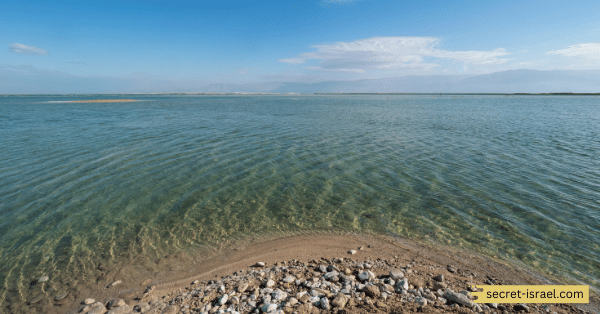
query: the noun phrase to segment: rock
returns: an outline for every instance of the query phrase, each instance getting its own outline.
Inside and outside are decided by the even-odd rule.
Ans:
[[[522,311],[529,312],[530,309],[529,308],[526,304],[518,304],[514,305],[513,310],[519,312],[517,311]]]
[[[379,300],[378,299],[375,303],[375,307],[376,306],[381,309],[386,309],[387,307],[387,305],[383,302]]]
[[[298,296],[298,300],[302,302],[303,303],[307,303],[310,299],[310,297],[306,294],[304,294],[299,297]]]
[[[436,290],[440,290],[438,289],[445,290],[447,288],[447,284],[443,282],[440,282],[434,281],[433,285],[433,289]]]
[[[418,297],[415,301],[417,301],[415,302],[421,306],[423,306],[427,305],[427,299],[422,297]]]
[[[396,285],[398,287],[404,290],[408,290],[409,286],[408,280],[407,279],[403,279],[399,281],[398,281]]]
[[[364,263],[363,266],[365,269],[371,269],[372,267],[372,265],[368,263]]]
[[[456,273],[456,271],[457,271],[455,267],[451,265],[448,265],[447,268],[448,271],[452,273]]]
[[[346,276],[342,276],[343,281],[346,282],[351,282],[355,281],[356,277],[352,275],[348,275]]]
[[[149,310],[152,307],[147,303],[140,303],[134,307],[134,311],[143,313]]]
[[[325,273],[327,272],[327,268],[323,265],[321,265],[318,267],[318,271],[322,272],[320,273]]]
[[[290,306],[293,306],[298,303],[298,299],[297,299],[293,297],[291,297],[287,302],[286,304]]]
[[[441,274],[439,275],[434,277],[433,279],[437,282],[442,282],[444,281],[444,277],[443,274]]]
[[[309,299],[309,301],[310,303],[316,305],[317,307],[319,302],[320,303],[321,298],[318,296],[314,296]]]
[[[107,310],[105,306],[101,303],[100,302],[96,302],[96,303],[92,305],[90,309],[86,314],[103,314],[107,312]]]
[[[448,300],[452,302],[471,307],[473,306],[473,302],[465,295],[460,293],[457,293],[451,290],[448,290],[444,293],[444,297]]]
[[[271,279],[270,279],[266,281],[264,285],[266,288],[270,288],[274,286],[275,284],[275,282]]]
[[[390,272],[390,278],[392,278],[394,280],[398,280],[404,278],[404,273],[401,271],[397,269],[392,269]]]
[[[297,279],[293,276],[286,276],[283,280],[284,283],[291,283],[295,281]]]
[[[83,303],[84,304],[88,305],[92,304],[96,302],[95,299],[91,298],[88,298],[84,300]]]
[[[348,301],[348,297],[344,294],[342,293],[338,293],[331,303],[332,306],[338,308],[344,308]]]
[[[122,281],[120,280],[116,280],[118,281],[115,281],[107,286],[107,288],[113,287],[122,283]]]
[[[329,272],[325,273],[324,278],[328,280],[333,278],[334,277],[340,276],[338,272],[334,270],[334,271]]]
[[[275,311],[277,308],[277,304],[268,303],[264,305],[260,309],[264,312],[262,313],[267,313]]]
[[[325,310],[329,310],[330,308],[329,300],[325,296],[320,299],[320,307]]]
[[[487,305],[495,309],[498,309],[498,303],[488,303]]]
[[[125,304],[123,305],[112,309],[106,314],[123,314],[132,313],[132,309],[129,305]]]
[[[379,288],[377,286],[373,285],[369,285],[365,287],[364,291],[366,295],[373,298],[377,298],[379,297],[381,293]]]
[[[162,313],[165,314],[175,314],[179,312],[179,306],[177,305],[169,305],[164,309]]]
[[[353,250],[349,250],[348,253],[349,254],[353,255],[357,253],[357,251]]]
[[[237,291],[241,293],[245,292],[248,287],[248,283],[244,282],[240,284],[237,287]]]
[[[271,294],[272,298],[273,301],[280,302],[287,298],[287,293],[278,289]]]
[[[361,281],[365,281],[374,279],[375,277],[375,275],[370,271],[364,271],[360,273],[359,273],[358,277]]]
[[[332,264],[327,267],[327,271],[332,272],[330,271],[335,271],[339,272],[340,271],[337,266],[336,266]]]
[[[67,294],[63,292],[59,292],[59,294],[58,292],[54,298],[54,301],[59,301],[67,297]]]
[[[113,299],[107,303],[107,308],[110,310],[114,308],[122,306],[126,304],[123,299]]]
[[[254,264],[254,267],[264,267],[265,265],[265,263],[263,262],[256,262],[258,263]]]
[[[392,293],[390,292],[394,292],[394,288],[393,286],[389,284],[386,284],[382,286],[384,291]]]
[[[374,248],[374,245],[370,244],[369,243],[368,248]]]
[[[218,300],[218,304],[220,305],[224,305],[227,302],[229,297],[228,294],[223,294]]]
[[[49,277],[47,276],[42,276],[36,281],[36,285],[38,283],[42,283],[48,281],[49,279]]]
[[[38,303],[44,299],[44,295],[38,295],[36,296],[32,299],[32,300],[28,302],[29,305]]]
[[[358,246],[358,250],[364,250],[364,246],[360,246],[359,248]]]

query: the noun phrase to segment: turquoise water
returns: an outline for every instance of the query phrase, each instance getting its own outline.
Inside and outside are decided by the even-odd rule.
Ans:
[[[52,282],[55,290],[67,290],[93,280],[100,269],[141,259],[151,260],[171,252],[206,248],[248,235],[307,230],[346,230],[388,233],[465,248],[532,266],[547,273],[600,288],[600,98],[568,96],[346,95],[241,96],[233,95],[108,95],[88,96],[58,95],[50,96],[0,96],[0,303],[27,299],[28,283],[42,274],[70,279]],[[133,103],[65,103],[61,100],[132,98],[141,101]]]

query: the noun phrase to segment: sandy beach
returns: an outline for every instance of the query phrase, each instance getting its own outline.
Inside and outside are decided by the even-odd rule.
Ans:
[[[33,312],[62,313],[125,313],[135,312],[152,313],[221,313],[262,313],[260,298],[273,290],[286,291],[287,300],[280,300],[279,306],[284,313],[403,313],[413,312],[436,313],[469,313],[481,311],[488,313],[517,313],[525,308],[499,304],[497,308],[487,306],[477,307],[453,304],[439,295],[423,301],[418,297],[391,291],[384,295],[373,296],[357,293],[358,298],[349,298],[342,308],[335,301],[335,293],[328,294],[328,300],[339,306],[330,305],[327,310],[304,299],[296,299],[293,306],[288,305],[290,298],[303,290],[312,291],[299,283],[323,275],[319,270],[320,266],[337,269],[357,278],[366,267],[382,282],[389,279],[390,270],[400,270],[411,289],[422,289],[424,295],[442,288],[458,292],[469,288],[470,284],[551,284],[551,282],[523,268],[519,268],[475,254],[436,247],[429,247],[407,239],[361,234],[312,234],[246,239],[225,248],[210,258],[200,261],[187,258],[185,254],[166,257],[155,275],[146,277],[132,276],[127,265],[119,270],[110,270],[98,284],[97,289],[83,290],[77,295],[69,295],[58,301],[40,302],[27,306]],[[598,300],[593,300],[590,304],[576,305],[557,305],[529,304],[526,309],[533,313],[598,313]],[[259,293],[257,302],[248,304],[247,297],[254,293]],[[273,279],[275,284],[270,290],[264,290],[267,279]],[[293,275],[296,282],[284,283],[284,277]],[[229,301],[220,306],[223,294],[228,294]],[[249,285],[240,293],[241,283]],[[427,306],[417,303],[427,301]],[[340,278],[338,288],[343,285]]]

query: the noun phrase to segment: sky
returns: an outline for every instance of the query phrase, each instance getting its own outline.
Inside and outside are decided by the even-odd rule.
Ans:
[[[59,93],[199,91],[208,84],[251,84],[274,82],[297,82],[308,83],[370,79],[416,75],[442,75],[485,74],[516,69],[549,70],[600,70],[600,1],[451,1],[316,0],[288,1],[111,1],[33,1],[3,1],[0,12],[0,93]]]

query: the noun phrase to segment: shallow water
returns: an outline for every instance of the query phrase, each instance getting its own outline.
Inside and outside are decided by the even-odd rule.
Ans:
[[[94,280],[100,269],[141,259],[151,260],[180,250],[202,250],[245,235],[306,230],[350,230],[388,233],[474,249],[486,254],[524,263],[545,273],[599,287],[600,270],[600,97],[560,96],[360,95],[245,96],[233,95],[108,95],[96,96],[48,95],[44,96],[0,96],[0,296],[0,304],[25,298],[30,281],[47,274],[58,291]],[[134,103],[65,103],[61,100],[128,98],[142,100]],[[69,283],[54,279],[69,277]]]

